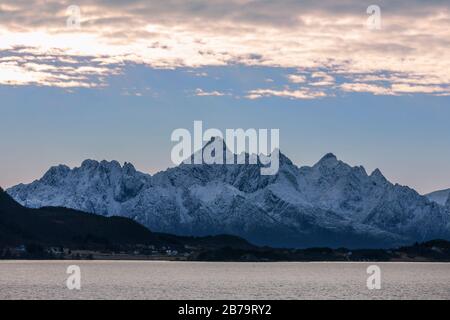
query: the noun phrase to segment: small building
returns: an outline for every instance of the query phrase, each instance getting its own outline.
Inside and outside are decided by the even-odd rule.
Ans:
[[[27,250],[25,245],[21,245],[15,248],[14,249],[15,252],[18,253],[26,253],[27,251]]]

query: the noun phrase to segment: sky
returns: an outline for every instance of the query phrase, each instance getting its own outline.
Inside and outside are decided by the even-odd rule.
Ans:
[[[194,120],[202,120],[205,128],[269,128],[280,129],[280,148],[297,166],[312,165],[329,151],[350,165],[363,165],[369,173],[378,167],[391,182],[409,186],[423,193],[450,187],[450,1],[393,0],[389,1],[331,0],[314,1],[220,0],[118,1],[0,0],[0,186],[6,187],[40,178],[50,166],[60,164],[78,166],[85,159],[131,161],[139,170],[152,173],[171,167],[170,153],[174,144],[169,137],[176,128],[193,129]]]

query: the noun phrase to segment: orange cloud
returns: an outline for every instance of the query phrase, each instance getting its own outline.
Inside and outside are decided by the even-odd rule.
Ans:
[[[0,51],[24,46],[32,49],[31,55],[44,55],[53,54],[60,59],[89,56],[85,67],[89,68],[91,62],[97,65],[140,63],[155,68],[222,66],[239,63],[249,65],[296,68],[300,70],[323,70],[309,75],[314,80],[310,85],[323,88],[336,88],[335,77],[340,74],[346,77],[346,84],[336,87],[346,91],[367,91],[377,94],[398,94],[420,92],[431,94],[445,94],[450,92],[450,9],[440,2],[400,1],[393,2],[380,1],[382,12],[382,30],[369,30],[366,25],[367,15],[365,6],[359,1],[348,0],[338,4],[334,1],[289,1],[284,6],[266,1],[234,0],[195,1],[175,0],[170,3],[157,1],[115,2],[111,4],[101,1],[77,1],[81,11],[81,30],[68,29],[66,25],[68,1],[41,1],[19,2],[7,0],[1,4]],[[59,85],[60,79],[47,69],[48,63],[41,67],[36,66],[29,68],[0,61],[1,84],[36,84]],[[386,76],[382,83],[362,81],[365,85],[358,82],[356,77],[379,77],[380,73],[396,75],[396,79]],[[277,96],[310,96],[301,90],[279,90]],[[79,70],[80,74],[104,74],[108,71]],[[302,83],[299,75],[288,79],[293,83]],[[67,81],[73,84],[83,84],[83,78]],[[431,83],[436,89],[430,89]]]

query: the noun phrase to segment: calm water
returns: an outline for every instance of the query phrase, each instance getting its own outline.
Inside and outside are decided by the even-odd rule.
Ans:
[[[173,262],[91,261],[87,262],[79,261],[9,261],[0,263],[0,299],[337,299],[450,299],[450,264],[440,263],[377,263],[382,273],[382,290],[368,290],[366,286],[368,263],[221,263]],[[66,270],[69,265],[78,265],[81,269],[81,291],[69,291],[66,286]]]

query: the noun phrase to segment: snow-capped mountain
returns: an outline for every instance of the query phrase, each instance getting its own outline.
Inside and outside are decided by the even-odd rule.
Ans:
[[[445,205],[450,196],[450,189],[445,189],[447,190],[442,190],[433,192],[426,195],[425,196],[431,201],[433,201],[441,205]]]
[[[205,235],[227,233],[241,236],[257,244],[264,245],[297,247],[316,246],[381,247],[439,238],[450,239],[450,211],[407,187],[391,184],[378,169],[368,175],[363,167],[352,167],[339,160],[332,154],[325,155],[315,166],[298,168],[287,157],[280,153],[280,168],[278,174],[273,176],[260,175],[260,164],[226,165],[195,165],[183,164],[151,176],[137,171],[128,162],[122,166],[117,162],[85,160],[80,167],[72,169],[62,165],[52,168],[39,180],[27,185],[18,185],[6,191],[17,201],[27,207],[60,206],[77,209],[101,215],[119,215],[129,217],[156,231],[187,235]]]

